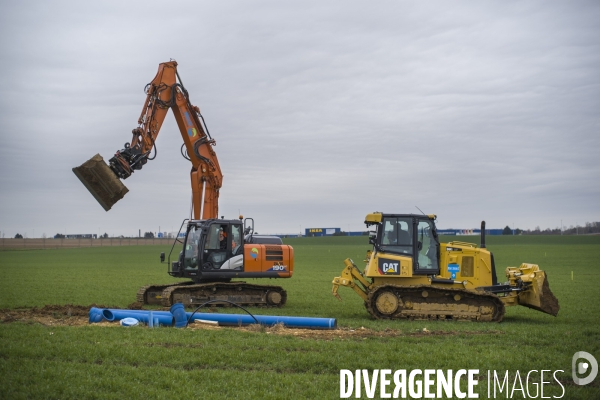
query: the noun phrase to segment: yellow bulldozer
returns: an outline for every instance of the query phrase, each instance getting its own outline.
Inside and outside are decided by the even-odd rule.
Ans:
[[[521,305],[556,316],[560,308],[558,301],[551,291],[546,274],[537,265],[524,263],[517,267],[507,267],[505,271],[507,280],[503,283],[498,282],[493,254],[487,250],[485,242],[485,220],[481,225],[481,245],[457,241],[440,244],[435,224],[436,215],[390,214],[375,212],[367,215],[365,221],[368,228],[376,227],[369,232],[369,242],[374,249],[367,251],[366,268],[362,273],[351,259],[345,259],[345,267],[340,276],[333,279],[333,294],[341,300],[338,290],[341,285],[351,288],[364,300],[367,311],[377,319],[456,320],[501,322],[507,306]]]

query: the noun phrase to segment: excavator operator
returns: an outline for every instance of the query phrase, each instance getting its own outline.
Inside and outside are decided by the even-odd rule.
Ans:
[[[222,226],[219,230],[218,236],[219,240],[219,249],[223,250],[227,250],[227,235],[225,232],[226,226]],[[237,246],[236,239],[235,231],[234,234],[232,238],[232,249],[236,250]]]
[[[222,250],[226,250],[227,248],[227,240],[226,235],[224,232],[223,228],[220,228],[219,231],[219,248]]]

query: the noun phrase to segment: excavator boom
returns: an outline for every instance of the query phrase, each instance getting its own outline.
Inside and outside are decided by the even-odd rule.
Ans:
[[[156,140],[169,109],[173,111],[178,126],[186,149],[184,156],[192,162],[192,168],[190,174],[193,197],[194,219],[218,218],[218,198],[223,178],[217,157],[212,147],[216,145],[205,127],[199,108],[191,104],[188,93],[182,84],[177,71],[177,62],[171,61],[160,64],[156,76],[146,87],[146,98],[138,122],[138,126],[134,129],[131,142],[125,144],[124,149],[117,151],[107,164],[99,154],[96,155],[78,167],[72,169],[75,174],[106,211],[107,211],[129,191],[120,179],[127,179],[135,170],[139,170],[150,160],[156,158]]]

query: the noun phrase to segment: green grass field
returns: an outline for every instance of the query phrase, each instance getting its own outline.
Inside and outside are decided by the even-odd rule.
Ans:
[[[370,338],[361,336],[302,338],[286,335],[275,335],[263,330],[252,332],[228,328],[213,330],[127,328],[99,326],[50,326],[29,322],[0,322],[0,398],[14,399],[27,398],[199,398],[332,399],[340,397],[340,370],[413,369],[479,369],[480,382],[476,388],[480,398],[487,398],[487,370],[510,371],[511,385],[519,370],[524,386],[526,373],[532,370],[564,370],[556,375],[563,387],[549,375],[545,377],[544,396],[572,399],[600,399],[600,377],[587,386],[575,386],[571,377],[571,358],[576,351],[585,351],[600,359],[600,291],[598,287],[600,236],[492,237],[487,240],[488,248],[494,253],[499,274],[507,266],[518,266],[522,262],[537,263],[548,275],[551,288],[560,302],[561,310],[557,318],[522,307],[508,307],[503,323],[477,323],[406,321],[379,321],[370,319],[359,297],[350,289],[340,288],[341,303],[331,295],[331,280],[341,272],[344,258],[351,257],[361,267],[368,246],[366,237],[299,238],[285,241],[294,246],[296,258],[294,278],[284,280],[249,282],[281,284],[288,292],[288,303],[281,309],[250,308],[256,314],[308,316],[336,318],[340,328],[359,330],[363,327],[376,332]],[[166,264],[159,264],[159,253],[171,248],[143,246],[19,251],[0,251],[0,309],[72,304],[87,306],[94,304],[124,308],[134,301],[138,288],[145,284],[177,281],[166,274]],[[512,398],[524,398],[519,389]],[[532,397],[536,387],[529,384]]]

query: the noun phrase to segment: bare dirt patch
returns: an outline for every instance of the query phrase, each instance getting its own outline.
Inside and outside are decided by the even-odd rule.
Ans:
[[[0,323],[22,322],[27,323],[39,323],[48,326],[79,326],[88,324],[88,315],[91,307],[106,308],[105,306],[99,305],[82,306],[69,304],[67,305],[46,305],[42,307],[15,309],[4,309],[0,310]]]
[[[415,330],[387,329],[381,330],[375,330],[363,327],[355,328],[344,327],[331,330],[320,330],[287,328],[281,324],[270,327],[255,325],[240,327],[226,327],[196,322],[190,324],[187,329],[196,330],[211,330],[234,329],[258,334],[294,336],[303,339],[318,339],[323,340],[346,339],[389,338],[403,336],[441,336],[464,335],[493,335],[502,334],[502,331],[431,331],[426,328]],[[17,322],[33,324],[37,323],[46,326],[84,326],[89,325],[88,318],[90,308],[94,307],[101,308],[118,308],[94,304],[89,306],[69,305],[47,305],[41,308],[5,309],[0,310],[0,323],[10,323]],[[105,322],[93,324],[99,326],[108,326],[119,327],[118,322]]]

